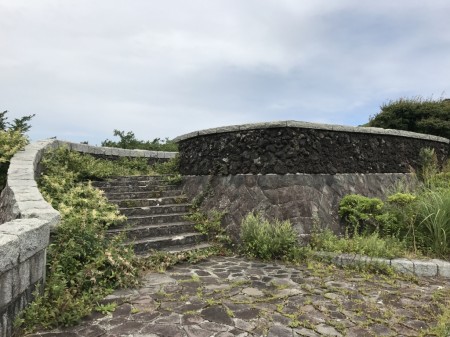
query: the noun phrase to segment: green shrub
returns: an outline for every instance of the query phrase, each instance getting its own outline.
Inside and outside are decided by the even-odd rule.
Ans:
[[[360,195],[351,194],[345,196],[341,201],[339,205],[339,215],[346,225],[351,228],[353,233],[369,232],[373,232],[379,229],[380,225],[386,220],[382,212],[384,204],[379,198],[370,198]]]
[[[273,223],[263,218],[262,214],[255,214],[249,213],[244,219],[241,226],[241,233],[242,249],[243,253],[249,256],[267,260],[281,258],[287,259],[298,244],[297,239],[297,234],[289,221],[283,221],[275,220]]]
[[[211,210],[206,213],[202,212],[198,209],[194,210],[191,214],[185,217],[188,221],[194,222],[196,231],[208,236],[208,240],[217,242],[222,243],[230,243],[230,240],[226,232],[225,228],[223,228],[221,223],[225,213],[217,210]]]
[[[406,247],[404,243],[397,238],[388,236],[381,238],[378,232],[368,233],[361,235],[357,233],[351,236],[347,235],[343,237],[338,237],[328,228],[326,229],[313,231],[311,235],[310,245],[313,250],[341,253],[351,253],[365,255],[372,257],[392,258],[406,255]]]
[[[434,135],[443,137],[450,138],[450,101],[442,99],[435,100],[431,99],[424,99],[419,96],[414,98],[403,98],[383,104],[379,113],[371,117],[369,122],[365,126],[404,130]]]

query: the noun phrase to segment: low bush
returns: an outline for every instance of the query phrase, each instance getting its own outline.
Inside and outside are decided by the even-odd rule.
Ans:
[[[377,231],[369,234],[359,234],[357,233],[351,236],[347,235],[340,237],[335,234],[329,229],[314,230],[311,235],[310,246],[313,250],[342,253],[351,253],[365,255],[372,257],[388,258],[392,258],[404,256],[407,254],[405,243],[394,237],[380,237]]]
[[[241,226],[241,230],[242,252],[246,255],[266,260],[275,259],[287,259],[293,254],[296,247],[298,247],[297,234],[289,221],[281,221],[277,220],[270,222],[264,218],[261,214],[255,214],[249,213],[244,219]]]
[[[350,195],[346,195],[341,201],[339,205],[339,214],[345,223],[351,230],[354,233],[368,232],[370,233],[379,229],[381,223],[385,221],[382,210],[383,210],[384,203],[378,198],[370,198],[360,195],[352,194]]]

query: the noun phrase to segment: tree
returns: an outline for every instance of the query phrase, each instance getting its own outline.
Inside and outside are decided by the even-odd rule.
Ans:
[[[437,100],[427,99],[425,100],[419,97],[414,98],[401,98],[395,101],[390,101],[380,107],[381,111],[377,114],[371,117],[369,122],[364,126],[403,130],[434,135],[443,137],[450,138],[450,99],[441,99]]]
[[[0,112],[0,190],[2,190],[5,185],[7,172],[11,157],[28,143],[28,138],[24,135],[31,128],[29,121],[36,115],[30,115],[14,119],[12,123],[7,122],[7,111]]]
[[[158,151],[178,151],[177,144],[167,138],[164,140],[159,139],[161,138],[156,138],[152,141],[144,141],[136,139],[135,134],[131,131],[127,132],[114,129],[114,136],[118,136],[120,139],[118,142],[107,139],[100,144],[106,147],[114,147],[128,149],[136,149]]]

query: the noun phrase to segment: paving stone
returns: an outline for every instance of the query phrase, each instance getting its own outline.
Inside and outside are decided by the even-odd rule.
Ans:
[[[322,324],[320,324],[316,326],[316,331],[320,334],[327,336],[340,337],[342,337],[342,334],[337,331],[334,327]]]
[[[291,337],[293,336],[293,332],[291,328],[284,327],[284,326],[275,325],[270,328],[267,336],[270,337]]]
[[[254,297],[259,297],[264,296],[264,293],[260,290],[256,288],[244,288],[242,291],[243,294]]]
[[[233,325],[233,322],[228,314],[224,308],[220,306],[212,306],[201,311],[201,315],[207,320],[228,325]]]
[[[115,312],[105,316],[98,313],[91,314],[82,321],[82,325],[66,329],[47,332],[47,336],[62,337],[153,337],[169,336],[181,337],[194,336],[235,337],[277,336],[309,337],[342,335],[328,322],[336,322],[346,330],[345,335],[350,337],[395,335],[402,336],[416,336],[435,322],[438,309],[431,306],[433,292],[450,287],[450,281],[440,278],[418,278],[416,283],[401,279],[391,281],[379,276],[367,274],[362,278],[358,273],[337,269],[319,276],[304,266],[293,267],[280,264],[268,264],[232,257],[214,257],[193,266],[186,264],[174,266],[164,274],[152,273],[146,276],[141,288],[128,291],[117,291],[108,300],[124,298],[128,301],[118,306]],[[228,276],[230,268],[236,269],[242,270],[239,277],[231,280],[209,276],[218,269]],[[205,271],[198,281],[193,281],[191,276],[194,271]],[[296,321],[303,322],[308,326],[291,329],[289,325]],[[390,321],[385,318],[385,312],[391,312],[397,319]],[[256,263],[261,275],[253,275]],[[301,280],[298,284],[284,275]],[[271,295],[284,296],[277,298]]]

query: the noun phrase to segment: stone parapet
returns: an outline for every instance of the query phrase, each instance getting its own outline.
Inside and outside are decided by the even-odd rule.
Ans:
[[[180,168],[182,175],[219,175],[254,174],[277,174],[281,175],[289,173],[322,174],[353,173],[407,173],[420,166],[420,149],[425,148],[433,148],[441,164],[449,157],[449,140],[445,138],[397,130],[388,130],[376,128],[352,127],[291,121],[233,126],[199,131],[175,138],[179,142]]]

